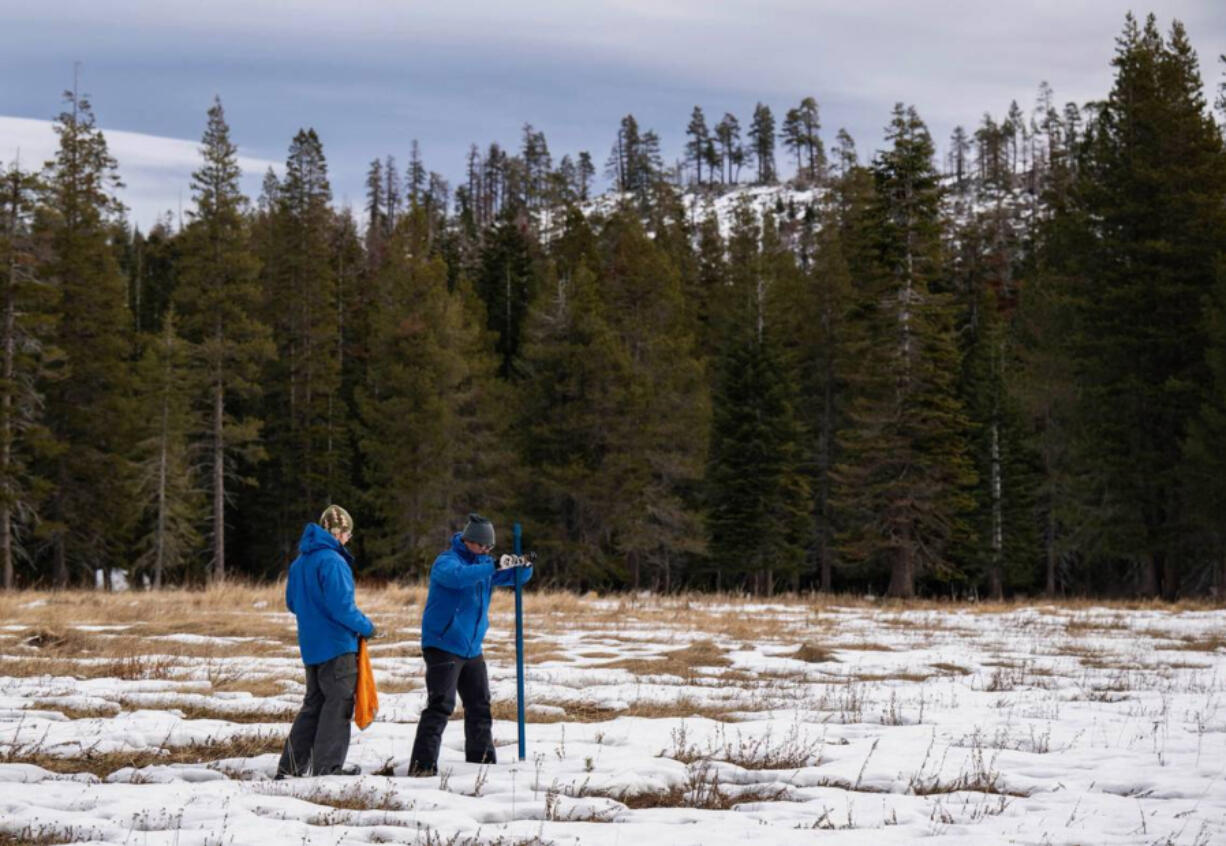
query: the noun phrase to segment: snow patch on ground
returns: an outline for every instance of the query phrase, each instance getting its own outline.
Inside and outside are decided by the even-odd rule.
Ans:
[[[903,844],[1212,844],[1226,841],[1226,612],[1043,605],[991,613],[967,608],[808,607],[799,602],[701,603],[686,606],[722,623],[705,632],[684,614],[661,614],[648,597],[632,601],[582,600],[577,614],[530,633],[529,648],[547,659],[527,665],[527,760],[517,762],[514,720],[496,720],[497,766],[464,763],[462,722],[453,722],[445,734],[440,777],[408,778],[407,762],[424,696],[416,635],[378,642],[375,668],[382,683],[380,718],[366,731],[354,734],[349,758],[365,775],[274,781],[276,752],[178,762],[169,753],[187,747],[209,750],[236,738],[283,738],[301,690],[301,667],[289,658],[255,654],[234,659],[245,675],[281,679],[279,693],[215,689],[199,659],[164,655],[167,644],[223,642],[233,649],[260,639],[183,634],[144,638],[164,679],[6,676],[0,668],[0,831],[32,840],[39,836],[118,844],[285,844],[429,843],[684,844]],[[508,614],[498,610],[487,649],[495,704],[514,714],[515,669]],[[773,637],[748,641],[734,632],[734,616],[748,614],[767,622]],[[252,621],[258,633],[293,629],[283,612],[268,611]],[[104,633],[113,627],[90,624],[77,629]],[[104,755],[114,768],[94,773]]]

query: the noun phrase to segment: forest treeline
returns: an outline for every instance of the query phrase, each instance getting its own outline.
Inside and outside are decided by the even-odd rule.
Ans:
[[[66,94],[56,158],[39,171],[1,168],[0,552],[5,586],[92,584],[95,571],[121,567],[157,586],[281,575],[305,524],[335,501],[355,514],[357,573],[368,578],[419,578],[470,509],[494,517],[504,546],[519,519],[545,582],[582,589],[861,590],[895,595],[1224,595],[1226,577],[1226,152],[1185,29],[1127,17],[1115,49],[1113,86],[1101,101],[1059,106],[1045,84],[1028,114],[1018,106],[953,134],[943,161],[915,108],[895,107],[880,150],[863,161],[845,130],[825,145],[817,101],[807,97],[779,121],[759,103],[743,136],[737,117],[691,113],[682,157],[667,167],[657,133],[623,117],[603,169],[614,193],[596,198],[597,169],[588,151],[554,161],[543,132],[525,125],[520,150],[473,147],[458,185],[425,168],[415,142],[402,175],[393,156],[372,161],[362,211],[334,207],[322,140],[309,128],[293,137],[282,175],[269,171],[254,202],[241,195],[236,150],[219,100],[209,109],[187,219],[142,232],[127,225],[115,197],[118,170],[85,96]],[[778,185],[764,211],[738,185]],[[720,220],[710,200],[731,193],[742,199]]]

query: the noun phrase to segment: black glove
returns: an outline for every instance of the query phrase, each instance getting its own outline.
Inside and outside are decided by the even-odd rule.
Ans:
[[[366,636],[367,640],[371,640],[384,637],[387,635],[385,633],[372,623],[372,629],[370,634]]]
[[[518,555],[504,554],[498,559],[497,566],[498,571],[519,567],[530,567],[535,559],[535,553],[531,552],[525,555]]]

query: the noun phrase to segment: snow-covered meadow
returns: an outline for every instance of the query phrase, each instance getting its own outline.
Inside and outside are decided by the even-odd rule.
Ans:
[[[855,843],[1226,844],[1226,611],[1202,606],[1016,605],[1012,606],[900,605],[833,599],[579,597],[558,593],[527,593],[527,757],[517,762],[512,604],[506,591],[496,599],[488,651],[501,763],[484,767],[463,763],[461,722],[450,724],[437,778],[407,778],[404,770],[424,695],[416,631],[424,592],[416,589],[359,590],[359,603],[392,635],[372,645],[382,707],[376,724],[355,735],[349,757],[365,774],[273,782],[276,754],[303,691],[293,625],[276,589],[228,588],[206,592],[17,594],[0,599],[0,843],[216,844],[619,844]]]

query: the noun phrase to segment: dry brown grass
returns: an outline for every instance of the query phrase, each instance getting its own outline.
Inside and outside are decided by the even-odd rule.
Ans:
[[[10,747],[0,753],[0,763],[23,763],[36,765],[53,772],[68,774],[91,773],[101,778],[126,767],[140,768],[153,765],[182,764],[206,764],[229,758],[248,758],[281,750],[285,737],[277,733],[258,733],[190,743],[185,745],[112,752],[104,752],[88,749],[78,756],[68,757],[51,754],[37,745]]]
[[[1130,631],[1131,627],[1125,617],[1119,614],[1108,617],[1104,617],[1096,615],[1078,616],[1071,617],[1065,621],[1064,628],[1069,634],[1080,635],[1085,633]]]
[[[702,677],[709,680],[714,684],[721,687],[755,688],[761,686],[764,674],[756,673],[741,669],[726,668],[716,674]],[[801,679],[806,678],[804,673],[790,674]]]
[[[393,787],[380,790],[357,783],[350,785],[339,791],[332,791],[321,785],[315,784],[304,790],[291,781],[288,786],[278,783],[274,785],[258,785],[254,787],[254,792],[266,795],[292,796],[303,801],[340,810],[361,811],[395,811],[408,810],[411,806],[398,798]]]
[[[583,784],[572,791],[571,795],[586,797],[600,797],[614,800],[633,810],[656,808],[686,808],[706,810],[728,810],[745,803],[791,801],[791,789],[786,785],[775,783],[763,783],[731,786],[721,784],[717,772],[700,764],[690,768],[690,773],[686,781],[667,790],[635,793],[613,790],[594,790]]]
[[[839,642],[834,644],[834,648],[839,650],[856,651],[867,651],[892,652],[896,650],[888,645],[881,643],[869,641],[857,641],[853,642]]]
[[[189,700],[176,700],[172,698],[161,698],[155,703],[145,703],[137,699],[122,697],[118,700],[124,708],[131,710],[171,710],[180,712],[185,720],[216,720],[234,723],[268,723],[291,722],[298,711],[296,707],[287,707],[269,711],[263,711],[256,709],[226,709]]]
[[[48,711],[59,713],[69,720],[102,719],[113,717],[122,710],[118,704],[109,702],[86,708],[81,708],[64,705],[54,701],[36,700],[28,704],[28,710]]]
[[[1148,669],[1133,658],[1129,658],[1105,656],[1101,657],[1089,657],[1081,660],[1081,667],[1088,669],[1122,671],[1141,671]]]
[[[282,655],[289,648],[279,644],[256,642],[220,642],[185,643],[174,640],[145,637],[138,633],[143,627],[132,627],[120,632],[83,631],[70,625],[61,623],[54,626],[42,626],[19,632],[17,645],[9,650],[11,658],[32,659],[34,664],[8,663],[13,675],[40,675],[46,673],[92,678],[113,675],[129,679],[170,677],[172,668],[179,659],[201,659],[242,658],[271,654]],[[204,634],[214,622],[196,620],[183,627],[202,629]],[[119,666],[121,672],[111,673],[110,669]],[[100,664],[95,659],[109,659]]]
[[[873,600],[847,595],[783,594],[771,597],[750,597],[738,594],[614,595],[603,597],[532,587],[524,593],[525,611],[543,631],[660,623],[699,630],[732,640],[777,640],[785,629],[827,628],[838,621],[825,613],[834,607],[882,609],[882,624],[912,628],[937,628],[937,623],[904,617],[906,611],[959,610],[979,614],[1009,613],[1035,606],[1035,601],[956,603],[946,600]],[[293,623],[287,617],[270,627],[269,614],[284,613],[284,582],[261,585],[229,583],[204,589],[172,589],[158,592],[26,591],[0,594],[0,617],[8,622],[57,629],[79,624],[133,624],[144,634],[185,632],[221,636],[265,636],[293,644]],[[1120,612],[1140,610],[1203,611],[1226,607],[1223,601],[1187,600],[1172,604],[1154,600],[1109,601],[1072,599],[1059,601],[1041,600],[1042,609],[1073,614],[1064,626],[1073,630],[1115,629],[1125,625],[1118,614],[1112,617],[1083,614],[1093,608]],[[426,594],[425,584],[391,585],[358,584],[357,604],[388,627],[410,618],[415,624]],[[496,591],[491,609],[496,614],[510,614],[513,609],[513,592]],[[777,615],[760,613],[755,607],[765,603],[781,607],[795,618],[781,621]]]
[[[773,737],[770,731],[760,735],[743,736],[739,730],[730,734],[724,726],[719,726],[715,734],[702,745],[692,741],[685,723],[681,723],[670,732],[671,746],[661,751],[659,755],[690,765],[713,760],[728,762],[747,770],[793,770],[820,764],[822,750],[825,744],[824,737],[810,737],[798,721],[780,738]]]
[[[263,698],[280,695],[287,692],[287,678],[267,675],[249,676],[242,674],[236,675],[221,675],[210,680],[210,688],[214,693],[221,692],[246,692],[257,698]],[[295,677],[293,681],[302,681],[302,677]]]
[[[0,594],[0,616],[13,623],[39,624],[48,621],[52,624],[155,624],[162,621],[188,620],[203,616],[207,612],[217,612],[223,615],[266,609],[276,611],[284,609],[284,583],[256,587],[230,584],[199,590],[174,589],[158,592],[133,591],[118,593],[99,591],[26,591]],[[257,603],[265,603],[259,609]]]
[[[70,831],[63,831],[52,825],[40,826],[36,829],[30,824],[21,829],[12,832],[0,831],[0,846],[55,846],[79,842],[79,838],[75,837]]]
[[[630,658],[603,663],[598,665],[602,669],[624,669],[639,676],[666,675],[675,676],[685,679],[693,678],[695,667],[725,667],[731,664],[723,650],[710,640],[700,640],[680,649],[668,650],[659,657]]]
[[[248,608],[228,612],[210,611],[182,619],[159,619],[133,626],[128,632],[143,637],[186,634],[222,638],[258,638],[281,639],[291,643],[296,643],[293,621],[271,628],[266,612]],[[242,646],[258,646],[262,644],[250,641],[239,641]]]
[[[655,719],[698,716],[718,720],[728,720],[731,714],[745,710],[741,708],[731,709],[725,706],[717,706],[682,697],[671,701],[655,701],[637,700],[630,702],[625,709],[617,709],[592,703],[547,701],[528,703],[529,711],[532,704],[562,708],[563,714],[532,712],[528,722],[541,724],[563,722],[592,723],[609,721],[624,716],[651,718]],[[494,719],[512,721],[517,719],[516,703],[512,700],[500,700],[492,703],[491,711]],[[457,708],[451,719],[457,719],[462,713],[462,708]]]
[[[809,663],[818,663],[839,662],[837,658],[831,650],[812,642],[805,642],[796,651],[789,656]]]
[[[551,661],[571,661],[571,655],[558,650],[548,643],[541,641],[535,642],[525,642],[524,651],[525,660],[528,664],[535,665]],[[514,645],[503,642],[486,643],[483,653],[488,660],[503,661],[513,661],[515,657]],[[420,659],[420,652],[417,657]]]
[[[386,679],[380,676],[376,675],[377,688],[380,693],[397,694],[408,693],[413,691],[422,689],[424,686],[424,680],[401,679]]]
[[[156,702],[146,702],[129,697],[119,697],[117,701],[103,703],[87,708],[80,708],[61,704],[55,701],[39,700],[30,703],[29,709],[56,712],[71,720],[112,718],[124,710],[171,710],[180,712],[186,720],[206,719],[228,721],[234,723],[271,723],[292,721],[297,709],[289,708],[262,712],[255,709],[224,709],[193,701],[159,697]]]
[[[1083,663],[1087,661],[1099,661],[1104,659],[1105,655],[1103,650],[1085,643],[1074,641],[1059,644],[1041,654],[1048,655],[1070,657],[1076,658]]]
[[[1187,635],[1181,636],[1177,644],[1163,644],[1160,648],[1164,650],[1170,650],[1213,653],[1220,651],[1226,651],[1226,631],[1204,633],[1197,635]]]
[[[903,671],[889,672],[854,671],[839,678],[857,682],[871,682],[875,683],[893,681],[900,681],[921,683],[934,677],[936,673],[910,672]]]
[[[944,662],[939,662],[929,665],[934,669],[943,674],[950,675],[968,675],[972,673],[971,669],[960,665]]]
[[[173,678],[176,667],[175,660],[166,656],[150,656],[139,654],[131,654],[99,661],[84,661],[61,657],[25,656],[14,658],[0,657],[0,674],[18,677],[63,676],[81,679],[104,678],[117,678],[127,680],[144,680]]]

